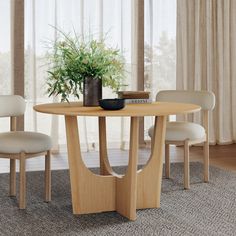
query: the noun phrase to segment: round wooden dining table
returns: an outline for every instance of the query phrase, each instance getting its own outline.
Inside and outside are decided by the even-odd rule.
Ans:
[[[49,114],[62,115],[65,117],[68,156],[73,214],[82,214],[112,211],[116,211],[130,220],[136,220],[136,209],[153,208],[160,208],[161,185],[162,181],[163,151],[165,141],[166,123],[166,119],[168,115],[184,114],[196,112],[200,110],[200,106],[192,104],[157,102],[149,104],[127,104],[123,109],[114,111],[104,110],[99,107],[85,107],[79,102],[73,102],[69,103],[55,103],[43,104],[34,106],[35,111]],[[130,137],[129,160],[128,166],[125,175],[120,175],[115,173],[109,163],[107,152],[106,127],[106,117],[130,117]],[[98,117],[99,133],[100,174],[96,174],[90,171],[85,165],[81,156],[79,133],[77,119],[78,116],[91,116]],[[139,117],[155,116],[154,134],[152,142],[153,147],[149,161],[141,170],[137,170],[138,161]]]

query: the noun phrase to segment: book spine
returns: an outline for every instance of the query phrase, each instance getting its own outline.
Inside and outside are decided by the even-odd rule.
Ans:
[[[148,95],[118,95],[118,98],[127,99],[148,99],[151,97]]]
[[[118,94],[118,98],[127,99],[149,99],[150,97],[150,93],[148,92],[133,92],[135,91],[131,92],[128,91],[124,92],[120,91],[116,94]]]
[[[152,99],[125,99],[125,103],[128,104],[139,104],[152,103]]]

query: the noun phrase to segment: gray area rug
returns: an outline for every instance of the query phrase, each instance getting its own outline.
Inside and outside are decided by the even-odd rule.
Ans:
[[[16,198],[8,198],[8,184],[9,180],[7,174],[0,174],[0,235],[92,235],[182,235],[205,235],[209,236],[214,235],[236,235],[236,174],[232,172],[228,172],[212,167],[210,169],[210,176],[211,180],[209,184],[202,183],[202,164],[198,163],[191,163],[191,189],[187,191],[183,189],[182,181],[183,175],[183,165],[180,163],[171,165],[173,179],[163,179],[161,202],[161,209],[155,209],[137,210],[137,221],[131,222],[114,212],[76,216],[72,215],[72,210],[70,198],[70,191],[68,171],[53,171],[52,176],[52,202],[48,204],[43,202],[42,198],[43,194],[43,172],[31,172],[27,173],[27,210],[18,210]]]

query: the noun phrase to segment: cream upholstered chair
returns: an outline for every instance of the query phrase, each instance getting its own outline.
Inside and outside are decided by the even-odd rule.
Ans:
[[[213,110],[215,103],[215,96],[212,92],[204,91],[167,90],[165,91],[160,91],[156,97],[156,101],[167,102],[187,103],[196,104],[201,106],[203,115],[203,126],[191,122],[187,122],[187,114],[184,122],[167,122],[166,134],[165,147],[165,172],[166,178],[170,178],[170,167],[169,146],[170,144],[179,145],[184,145],[184,188],[188,190],[190,185],[189,180],[189,146],[195,144],[203,143],[204,155],[204,181],[207,182],[209,181],[209,140],[208,136],[209,128],[209,111]],[[153,126],[149,130],[149,136],[152,137],[153,135]]]
[[[34,132],[16,131],[16,117],[24,114],[25,108],[25,103],[24,99],[20,96],[14,95],[0,95],[0,117],[10,117],[10,121],[11,131],[9,132],[0,133],[0,158],[10,158],[10,196],[16,196],[16,159],[18,159],[20,164],[19,171],[20,184],[19,191],[19,209],[25,209],[26,205],[26,174],[25,165],[26,159],[37,156],[45,155],[45,201],[48,202],[51,200],[51,181],[50,158],[50,151],[52,144],[50,137],[44,134]]]

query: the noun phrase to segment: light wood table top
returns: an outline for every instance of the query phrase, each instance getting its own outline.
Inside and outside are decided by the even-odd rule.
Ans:
[[[103,110],[100,106],[94,107],[84,107],[81,102],[73,102],[69,103],[63,102],[65,103],[55,103],[43,104],[34,106],[34,109],[39,112],[51,114],[61,115],[80,116],[96,116],[96,117],[115,116],[161,116],[192,113],[201,110],[200,106],[193,104],[174,103],[162,102],[154,102],[150,104],[127,104],[124,109],[114,111],[108,110]]]

